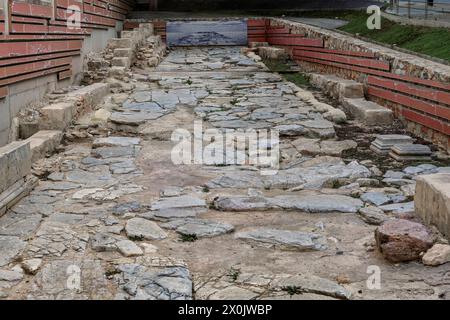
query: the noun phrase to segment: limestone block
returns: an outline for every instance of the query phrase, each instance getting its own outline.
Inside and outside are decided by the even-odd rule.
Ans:
[[[446,173],[436,174],[418,176],[416,180],[415,203],[415,208],[416,212],[424,221],[427,224],[436,226],[446,237],[450,239],[450,174]]]
[[[82,107],[91,107],[97,105],[102,101],[105,96],[109,94],[110,90],[110,85],[106,83],[96,83],[86,86],[80,89],[70,93],[67,96],[68,99],[76,99],[77,101],[81,101]]]
[[[130,59],[126,57],[116,57],[111,60],[111,62],[112,66],[116,66],[120,67],[129,68],[130,66]]]
[[[30,173],[31,167],[31,151],[30,147],[29,142],[25,141],[15,141],[5,146],[0,148],[0,194],[7,189],[16,182],[24,177]]]
[[[342,102],[345,108],[358,120],[367,125],[387,125],[392,124],[393,120],[394,120],[393,113],[390,109],[381,106],[375,103],[361,98],[353,99],[344,98]]]
[[[45,157],[47,153],[50,153],[54,151],[60,143],[62,138],[62,131],[54,130],[41,130],[26,140],[30,142],[30,146],[32,155],[32,160],[33,162],[37,160]]]
[[[76,109],[75,103],[69,102],[60,102],[43,107],[40,111],[41,115],[40,130],[65,130],[71,123],[75,113]]]

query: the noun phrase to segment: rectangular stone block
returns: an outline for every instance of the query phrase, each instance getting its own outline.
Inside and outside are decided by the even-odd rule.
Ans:
[[[103,99],[110,91],[110,85],[106,83],[94,83],[94,84],[84,87],[71,93],[67,94],[67,98],[81,102],[82,107],[91,107],[99,104]]]
[[[114,50],[114,57],[122,57],[131,58],[131,57],[133,54],[133,50],[129,48],[118,48]]]
[[[120,67],[129,68],[130,66],[130,59],[126,57],[116,57],[111,60],[111,64],[112,66],[116,66]]]
[[[51,153],[57,148],[60,143],[62,139],[63,135],[62,131],[54,130],[41,130],[26,140],[30,142],[30,147],[32,155],[32,162],[45,157],[47,153]]]
[[[75,114],[76,105],[72,102],[62,102],[49,105],[44,107],[40,110],[41,114],[41,118],[40,127],[41,130],[64,130],[70,125]]]
[[[5,146],[0,148],[0,194],[7,189],[16,182],[24,177],[30,173],[31,167],[31,151],[29,142],[25,141],[15,141]]]
[[[353,98],[351,99],[359,98],[363,98],[364,96],[364,89],[363,84],[355,81],[351,80],[340,79],[338,83],[337,84],[337,90],[338,90],[337,94],[339,99],[341,100],[345,98]]]
[[[440,232],[444,234],[450,240],[450,174],[433,174],[431,175],[424,175],[418,176],[416,180],[415,203],[415,212],[423,219],[426,224],[436,226]]]
[[[272,47],[261,47],[259,48],[258,49],[258,53],[263,59],[278,60],[285,60],[289,57],[287,53],[284,49],[280,48]]]
[[[133,46],[133,40],[130,38],[114,38],[109,40],[108,45],[111,49],[122,48],[132,48]]]
[[[352,99],[344,98],[342,102],[344,107],[350,113],[358,120],[367,125],[387,125],[392,124],[393,120],[394,120],[393,113],[390,109],[385,108],[373,102],[362,99]]]

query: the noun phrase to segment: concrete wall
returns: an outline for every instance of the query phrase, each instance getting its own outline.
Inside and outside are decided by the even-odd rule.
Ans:
[[[103,50],[106,46],[109,39],[117,37],[118,32],[122,30],[123,22],[118,22],[115,28],[110,28],[107,30],[93,30],[90,37],[86,37],[83,42],[83,46],[81,50],[81,55],[73,57],[72,64],[72,68],[73,74],[71,79],[67,79],[60,81],[57,80],[57,75],[53,74],[29,80],[14,84],[8,86],[9,92],[8,96],[0,100],[0,147],[17,139],[17,133],[13,121],[18,112],[30,104],[38,102],[48,93],[56,89],[79,83],[84,67],[85,56],[90,52],[97,52]]]

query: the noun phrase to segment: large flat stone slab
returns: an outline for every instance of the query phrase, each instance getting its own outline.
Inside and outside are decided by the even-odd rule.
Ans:
[[[204,219],[194,219],[186,219],[174,220],[167,223],[161,226],[167,228],[172,229],[179,233],[183,235],[194,235],[198,237],[212,237],[232,232],[234,230],[233,226],[227,223],[223,223],[216,221]]]
[[[326,239],[320,235],[311,233],[296,231],[263,228],[246,231],[243,231],[236,234],[235,238],[265,246],[279,248],[288,250],[309,251],[322,250],[326,248]]]
[[[14,261],[21,254],[25,247],[26,243],[18,237],[14,236],[0,236],[0,267],[4,266]]]
[[[415,206],[416,212],[424,221],[427,224],[436,226],[440,231],[450,239],[450,174],[433,174],[429,175],[418,176],[416,180]]]
[[[340,195],[322,195],[284,195],[272,197],[256,196],[252,197],[248,196],[230,196],[218,197],[214,202],[216,209],[226,211],[258,211],[282,209],[287,210],[295,210],[305,212],[316,213],[337,212],[356,213],[363,205],[362,201],[348,196]]]
[[[128,219],[125,229],[127,236],[132,239],[143,240],[143,239],[148,240],[160,240],[166,238],[167,234],[154,222],[141,218],[133,218],[129,220]]]

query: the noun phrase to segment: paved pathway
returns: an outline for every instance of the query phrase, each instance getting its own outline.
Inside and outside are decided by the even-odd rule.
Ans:
[[[35,165],[35,170],[43,175],[39,186],[0,219],[0,297],[7,299],[261,299],[306,299],[437,298],[446,294],[450,284],[444,279],[449,267],[427,268],[418,263],[390,265],[374,250],[374,225],[366,223],[370,217],[358,215],[357,210],[371,202],[379,206],[393,201],[402,203],[377,213],[373,220],[390,218],[386,212],[393,211],[392,215],[411,205],[410,200],[399,188],[378,188],[383,175],[370,160],[361,163],[341,156],[342,151],[357,147],[354,141],[336,141],[334,115],[339,114],[335,109],[314,99],[311,93],[283,80],[279,75],[268,72],[254,55],[245,56],[235,47],[175,50],[154,70],[135,70],[129,79],[114,82],[114,94],[106,98],[102,108],[111,111],[108,130],[92,125],[75,127],[94,135],[93,139],[75,141],[66,145],[61,152]],[[170,140],[176,128],[192,131],[194,120],[203,120],[204,128],[221,130],[278,128],[281,138],[278,146],[268,139],[262,142],[280,150],[280,164],[276,175],[260,174],[268,167],[251,165],[244,160],[239,165],[207,164],[174,164],[171,157],[175,143]],[[382,278],[381,290],[369,290],[366,285],[368,266],[379,266]],[[439,170],[431,166],[407,173],[389,173],[408,181],[415,174]],[[251,151],[236,137],[237,148],[248,155]],[[379,192],[374,196],[358,197],[369,190]],[[397,196],[384,199],[387,192]],[[222,156],[218,147],[216,155]]]

